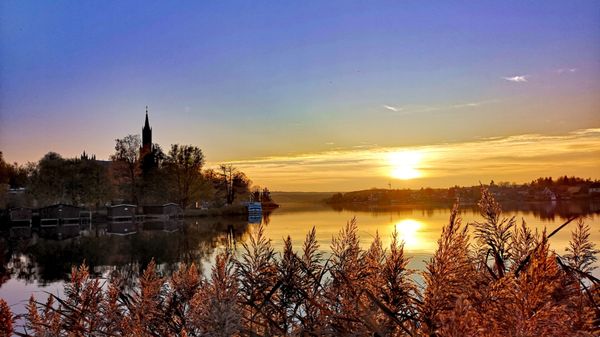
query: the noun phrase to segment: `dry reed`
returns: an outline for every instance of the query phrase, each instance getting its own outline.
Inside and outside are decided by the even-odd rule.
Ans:
[[[438,247],[422,272],[410,271],[403,244],[394,233],[389,247],[384,247],[378,233],[367,250],[360,247],[356,219],[352,219],[332,240],[330,257],[326,259],[320,251],[314,227],[308,234],[301,248],[295,251],[290,237],[285,239],[283,251],[276,254],[265,234],[263,226],[259,226],[235,257],[226,252],[219,255],[207,278],[193,265],[183,265],[170,277],[159,275],[154,262],[150,263],[132,290],[124,287],[124,280],[114,276],[104,288],[99,280],[91,278],[85,265],[73,269],[63,298],[49,297],[47,303],[39,303],[32,297],[27,307],[24,326],[14,329],[15,318],[4,301],[0,299],[0,335],[5,336],[171,336],[588,336],[598,336],[600,317],[600,281],[591,275],[598,251],[589,236],[590,229],[581,220],[577,224],[566,254],[563,258],[550,251],[547,234],[534,232],[524,222],[518,227],[514,218],[504,218],[500,207],[487,190],[483,189],[479,206],[484,221],[463,226],[456,205],[438,241]],[[469,227],[474,227],[474,240],[470,239]],[[423,283],[415,283],[415,276],[422,276]]]

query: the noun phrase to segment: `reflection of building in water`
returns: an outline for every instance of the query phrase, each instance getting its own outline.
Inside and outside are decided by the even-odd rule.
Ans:
[[[47,239],[56,239],[61,240],[76,237],[80,235],[80,226],[77,222],[76,224],[52,225],[40,227],[39,232],[39,237]]]
[[[143,229],[147,231],[154,230],[159,230],[167,232],[174,232],[180,230],[184,225],[184,221],[180,219],[171,219],[169,220],[151,220],[143,222]]]
[[[107,212],[106,234],[123,235],[129,235],[137,233],[138,229],[138,222],[142,221],[144,217],[137,214],[137,206],[132,204],[118,204],[109,206],[106,208]]]
[[[180,205],[173,203],[169,203],[162,205],[149,205],[143,206],[143,212],[146,220],[154,220],[165,221],[179,219],[183,219],[183,210]]]
[[[82,208],[76,206],[63,204],[57,204],[41,208],[38,210],[39,218],[39,236],[43,238],[59,239],[59,240],[78,236],[80,231],[81,216]]]
[[[125,235],[129,235],[137,233],[138,227],[138,225],[134,222],[130,222],[122,221],[120,222],[110,222],[107,224],[107,228],[106,233],[108,234]]]

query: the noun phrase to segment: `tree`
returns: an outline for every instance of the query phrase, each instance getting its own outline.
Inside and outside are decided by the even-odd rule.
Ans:
[[[249,192],[249,187],[251,182],[246,176],[243,172],[238,171],[238,169],[234,167],[230,164],[221,164],[220,167],[220,184],[221,188],[225,193],[225,198],[227,204],[231,205],[235,199],[236,195],[244,194]]]
[[[67,201],[67,190],[72,184],[68,183],[66,178],[69,176],[67,165],[67,161],[58,154],[54,152],[49,152],[41,159],[31,173],[30,184],[28,192],[34,196],[41,204],[52,204]]]
[[[27,184],[29,171],[27,165],[22,166],[17,164],[16,162],[11,165],[5,161],[3,157],[3,154],[0,150],[0,184],[8,184],[12,188],[16,188],[25,187]]]
[[[110,197],[110,186],[107,169],[95,160],[84,157],[81,159],[76,158],[66,159],[62,158],[59,154],[53,152],[49,152],[35,165],[28,168],[24,168],[24,170],[31,171],[29,179],[28,192],[30,194],[42,204],[52,204],[60,202],[67,202],[75,205],[84,204],[93,204],[98,205],[106,200]]]
[[[272,200],[270,192],[268,188],[266,186],[264,189],[263,187],[262,193],[260,199],[261,202],[271,202]]]
[[[140,173],[140,156],[139,154],[141,141],[139,135],[128,135],[121,139],[116,139],[115,152],[110,158],[113,162],[116,171],[120,179],[119,180],[128,191],[132,202],[137,203],[137,179]]]
[[[76,163],[77,177],[80,182],[80,189],[78,192],[80,201],[89,205],[95,205],[97,206],[108,200],[112,194],[110,181],[108,175],[108,171],[106,167],[101,165],[100,163],[93,159],[84,158],[80,160],[75,160]]]
[[[5,161],[3,155],[3,154],[0,150],[0,184],[8,184],[9,182],[9,178],[10,174],[9,173],[9,166]]]
[[[141,170],[140,173],[140,182],[138,185],[138,189],[140,197],[142,203],[163,203],[169,201],[169,189],[170,183],[165,161],[166,160],[166,156],[159,144],[153,143],[151,149],[152,152],[148,153],[149,152],[144,153],[144,148],[142,148],[140,155],[141,156],[140,163]]]
[[[181,145],[176,144],[172,145],[165,162],[165,166],[174,186],[174,194],[178,202],[183,208],[187,208],[193,199],[199,196],[202,186],[203,179],[201,170],[205,162],[203,153],[200,148],[190,145]]]

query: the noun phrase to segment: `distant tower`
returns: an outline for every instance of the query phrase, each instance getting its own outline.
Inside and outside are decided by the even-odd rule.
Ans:
[[[148,106],[146,106],[145,124],[142,130],[142,146],[140,150],[140,154],[142,163],[142,170],[145,175],[147,173],[158,166],[158,164],[156,156],[155,149],[152,142],[152,128],[150,127],[148,115]]]
[[[142,147],[147,150],[151,150],[152,144],[152,130],[149,124],[148,113],[148,106],[146,106],[145,124],[142,130]]]

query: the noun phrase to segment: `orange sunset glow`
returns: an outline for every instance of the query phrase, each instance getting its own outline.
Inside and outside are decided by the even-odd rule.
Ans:
[[[0,0],[0,337],[68,336],[281,337],[327,336],[432,337],[600,337],[600,0],[455,1],[385,0],[270,1]]]

